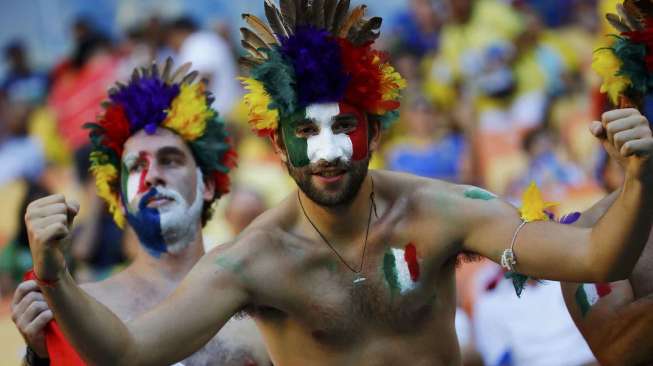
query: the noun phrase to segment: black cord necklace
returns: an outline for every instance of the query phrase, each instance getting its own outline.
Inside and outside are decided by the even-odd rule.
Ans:
[[[297,193],[298,200],[303,213],[307,220],[327,245],[332,251],[348,269],[356,275],[353,281],[354,284],[359,284],[367,279],[360,274],[364,266],[365,256],[368,237],[372,214],[373,210],[378,219],[378,215],[376,212],[376,206],[374,198],[374,185],[373,180],[370,176],[371,181],[372,191],[370,194],[370,207],[362,254],[360,264],[357,270],[348,264],[322,233],[308,216],[302,203],[299,191]]]

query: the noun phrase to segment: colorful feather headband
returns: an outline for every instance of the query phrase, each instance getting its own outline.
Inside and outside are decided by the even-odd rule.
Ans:
[[[280,0],[280,9],[270,0],[265,0],[264,7],[269,26],[254,15],[243,14],[243,18],[251,28],[241,28],[242,44],[249,55],[240,59],[241,64],[250,69],[250,77],[242,79],[248,92],[244,99],[249,109],[249,121],[254,130],[261,136],[269,136],[277,129],[279,121],[295,115],[309,105],[316,103],[345,102],[368,114],[378,116],[386,127],[398,117],[399,93],[406,86],[406,82],[387,61],[386,55],[372,48],[372,44],[378,37],[382,19],[378,17],[364,19],[366,5],[361,5],[349,10],[351,0]]]
[[[228,171],[235,165],[235,153],[232,149],[222,120],[218,117],[218,113],[210,107],[213,98],[204,89],[204,83],[192,83],[198,72],[187,74],[191,64],[185,64],[173,72],[172,61],[169,57],[161,73],[155,63],[149,68],[135,69],[130,82],[126,85],[119,83],[109,90],[109,100],[102,104],[105,110],[96,122],[84,125],[90,130],[90,137],[93,148],[90,156],[92,172],[96,180],[98,195],[104,199],[117,224],[123,228],[125,218],[121,211],[119,202],[120,188],[121,161],[125,140],[143,128],[148,134],[154,134],[158,126],[166,128],[174,132],[187,142],[197,162],[205,177],[210,177],[215,182],[216,198],[229,191]]]
[[[614,36],[614,43],[609,47],[598,49],[593,60],[592,67],[603,79],[600,91],[608,94],[613,104],[623,107],[636,106],[643,96],[653,92],[653,2],[649,0],[626,0],[621,4],[616,5],[618,14],[606,14],[607,21],[621,34]]]

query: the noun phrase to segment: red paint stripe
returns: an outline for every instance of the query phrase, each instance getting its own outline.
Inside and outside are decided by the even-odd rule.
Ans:
[[[352,160],[357,161],[364,159],[368,156],[368,122],[366,116],[358,111],[357,109],[343,102],[339,104],[340,114],[349,113],[354,114],[358,121],[357,128],[348,134],[352,143],[353,151]]]
[[[404,258],[407,263],[412,282],[415,282],[419,280],[420,272],[419,264],[417,260],[417,254],[415,244],[410,243],[405,247]]]
[[[138,159],[142,159],[146,161],[146,165],[141,172],[141,174],[139,180],[139,184],[137,193],[140,194],[147,191],[148,189],[147,190],[146,178],[149,171],[150,164],[149,157],[146,153],[141,153]]]
[[[600,298],[604,297],[608,295],[613,291],[608,283],[598,283],[596,284],[595,284],[597,291],[598,294]]]

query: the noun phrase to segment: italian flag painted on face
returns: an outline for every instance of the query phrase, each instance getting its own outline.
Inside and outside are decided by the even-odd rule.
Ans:
[[[583,284],[579,286],[575,294],[575,299],[580,309],[583,316],[587,314],[593,305],[594,306],[599,300],[599,299],[608,295],[612,292],[610,285],[606,283],[600,283],[595,284]]]
[[[295,167],[302,167],[312,163],[316,163],[321,160],[332,161],[339,159],[343,161],[358,161],[366,158],[369,152],[368,141],[368,122],[366,116],[353,107],[343,103],[329,103],[327,104],[314,104],[307,107],[304,112],[290,118],[293,122],[281,125],[282,134],[291,164]],[[335,116],[353,115],[357,122],[357,127],[348,133],[335,133],[332,128],[336,121]],[[295,132],[296,124],[304,119],[312,120],[319,130],[317,134],[308,138],[298,137]]]
[[[386,281],[392,291],[395,292],[404,293],[415,288],[420,276],[420,268],[415,245],[410,242],[404,249],[390,248],[386,251],[383,261],[383,270]]]

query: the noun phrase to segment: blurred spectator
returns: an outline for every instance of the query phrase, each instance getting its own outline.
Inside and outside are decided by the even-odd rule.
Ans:
[[[48,104],[55,112],[60,133],[67,145],[67,149],[74,152],[88,143],[88,132],[82,128],[84,124],[95,119],[102,111],[100,103],[107,98],[106,90],[116,78],[117,68],[119,64],[119,58],[112,54],[111,44],[108,38],[94,29],[92,24],[85,20],[78,20],[73,27],[73,32],[76,42],[73,54],[67,59],[55,67],[51,94],[48,99]]]
[[[223,116],[229,116],[234,106],[240,98],[241,90],[237,80],[237,69],[235,61],[235,57],[232,53],[228,43],[215,32],[200,30],[195,22],[188,17],[181,17],[170,23],[167,38],[167,43],[177,54],[176,63],[192,62],[193,69],[200,71],[200,78],[206,82],[215,99],[213,107]]]
[[[0,143],[0,185],[19,179],[24,178],[30,181],[35,181],[40,177],[45,167],[45,160],[42,145],[38,140],[28,135],[28,119],[33,108],[30,103],[20,102],[10,102],[4,96],[0,95],[0,122],[5,128],[5,134],[4,139]]]
[[[10,102],[33,103],[38,103],[43,100],[47,92],[48,84],[48,80],[46,75],[35,71],[31,68],[28,54],[22,41],[18,40],[14,40],[6,46],[4,56],[9,67],[8,71],[1,84],[0,89]]]
[[[398,14],[393,21],[393,33],[396,38],[393,42],[396,43],[396,47],[401,47],[403,52],[413,55],[420,58],[426,54],[437,50],[439,41],[439,32],[441,24],[440,18],[443,14],[438,14],[438,10],[436,6],[436,2],[431,0],[410,0],[408,9]]]
[[[246,188],[241,186],[236,188],[227,196],[228,202],[225,211],[225,218],[229,225],[234,237],[239,234],[257,217],[267,209],[264,199],[259,193],[252,189]]]
[[[469,148],[464,134],[453,126],[452,118],[442,113],[437,113],[432,105],[423,98],[418,97],[409,102],[408,108],[404,109],[405,134],[390,146],[386,156],[386,165],[388,169],[406,172],[426,177],[447,180],[453,182],[465,182],[469,180]]]
[[[557,200],[563,200],[566,194],[566,189],[583,184],[588,179],[582,170],[571,162],[561,157],[559,151],[555,150],[560,150],[559,139],[552,131],[543,127],[531,131],[525,136],[523,144],[524,150],[528,157],[529,165],[525,173],[515,182],[511,188],[512,196],[518,197],[533,180],[548,197],[556,197]]]
[[[473,322],[477,347],[482,356],[486,366],[569,366],[594,365],[595,361],[592,353],[574,324],[564,304],[559,283],[550,281],[530,282],[519,299],[516,295],[511,280],[504,278],[502,269],[492,262],[486,270],[493,274],[486,286],[486,291],[480,294],[475,305]]]

